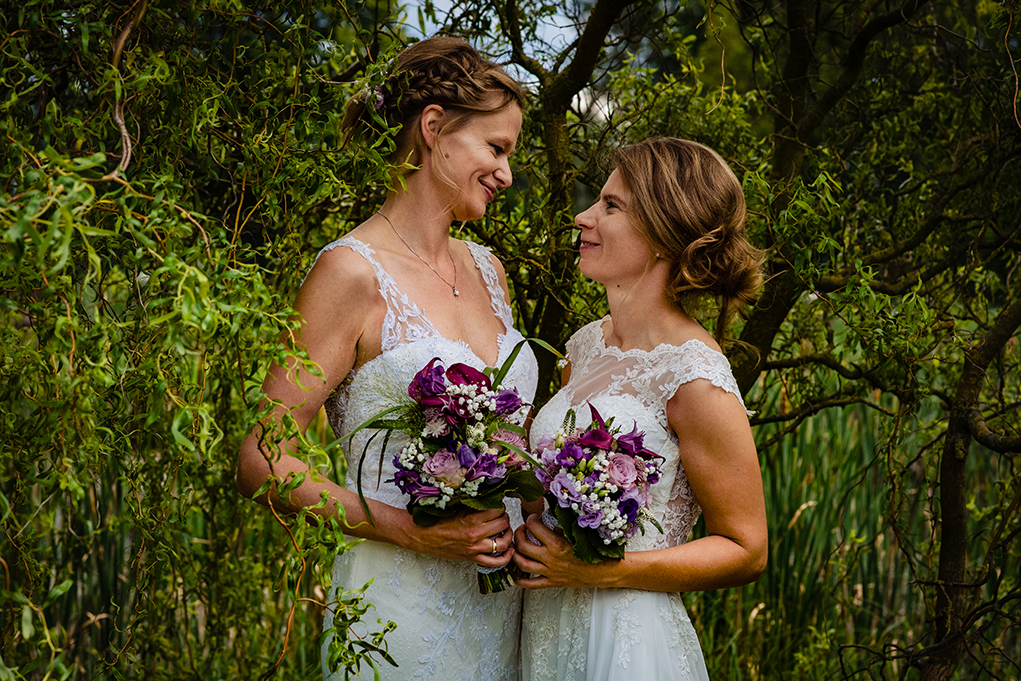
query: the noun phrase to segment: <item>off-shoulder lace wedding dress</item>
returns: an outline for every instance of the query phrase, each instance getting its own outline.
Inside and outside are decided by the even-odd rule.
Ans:
[[[618,349],[605,343],[602,326],[605,318],[581,328],[566,345],[571,367],[569,382],[536,414],[529,437],[533,443],[558,431],[569,408],[575,409],[578,427],[584,428],[592,420],[587,403],[592,403],[602,416],[629,431],[634,423],[645,433],[645,447],[665,457],[661,480],[652,487],[651,509],[666,531],[662,534],[646,523],[646,535],[637,534],[627,543],[627,552],[660,549],[685,543],[701,511],[689,484],[679,456],[678,441],[669,428],[665,406],[681,384],[702,378],[741,398],[726,357],[695,339],[678,346],[661,345],[651,351]],[[697,637],[679,594],[629,589],[574,588],[526,592],[522,636],[522,678],[526,681],[597,681],[645,679],[660,681],[708,680],[708,676]]]
[[[386,635],[389,652],[400,665],[396,670],[385,662],[379,664],[383,679],[516,681],[522,589],[515,588],[484,596],[479,594],[474,563],[446,560],[368,540],[338,558],[334,565],[330,599],[339,588],[358,588],[374,579],[365,599],[374,605],[360,634],[379,629],[371,624],[377,618],[397,622],[397,629]],[[447,366],[460,361],[481,370],[486,365],[465,343],[441,337],[418,306],[399,290],[393,278],[378,263],[370,246],[349,236],[325,246],[323,252],[342,246],[354,250],[371,263],[388,310],[383,325],[382,353],[352,373],[327,401],[326,410],[335,434],[341,438],[377,412],[407,400],[407,388],[415,374],[436,356]],[[408,500],[393,483],[393,456],[406,442],[406,437],[395,432],[382,459],[382,478],[378,451],[371,448],[361,471],[365,496],[402,509]],[[512,327],[512,317],[488,249],[465,241],[490,293],[494,312],[506,330],[498,340],[500,366],[523,336]],[[533,400],[537,379],[535,355],[525,346],[504,380],[505,385],[516,387],[525,402]],[[345,453],[348,466],[345,487],[355,491],[358,459],[370,432],[360,431]],[[333,613],[327,609],[323,629],[333,628]],[[330,678],[324,664],[324,676]]]

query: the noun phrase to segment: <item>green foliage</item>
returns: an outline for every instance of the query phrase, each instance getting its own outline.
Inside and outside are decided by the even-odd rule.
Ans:
[[[297,3],[278,14],[252,14],[218,1],[199,9],[174,3],[106,3],[69,8],[60,3],[30,2],[5,16],[0,45],[0,73],[6,94],[0,114],[3,138],[0,262],[3,362],[0,366],[0,504],[4,529],[3,672],[8,678],[250,678],[280,669],[303,675],[319,668],[317,641],[330,562],[349,546],[337,519],[282,518],[240,497],[234,489],[235,452],[260,413],[261,380],[268,366],[295,354],[289,341],[297,323],[286,304],[315,250],[309,245],[362,180],[335,152],[342,88],[328,79],[352,58],[347,50],[321,51],[339,14]],[[354,670],[384,644],[378,636],[362,641],[339,637],[337,663]],[[316,465],[336,459],[321,427],[300,441]],[[360,594],[348,590],[342,610],[361,616]]]
[[[577,272],[572,218],[603,182],[612,147],[658,133],[706,142],[732,163],[746,187],[751,239],[769,255],[769,276],[760,304],[732,330],[748,345],[735,345],[730,356],[750,406],[764,470],[771,535],[770,568],[760,581],[740,589],[691,595],[689,601],[713,678],[882,678],[927,673],[962,679],[1017,677],[1018,639],[1020,347],[1011,315],[1018,301],[1021,127],[1016,114],[1017,3],[840,3],[824,0],[671,6],[641,1],[618,7],[596,49],[579,56],[579,42],[542,32],[559,11],[589,29],[588,5],[470,0],[443,14],[428,1],[415,14],[462,33],[512,66],[532,91],[510,191],[461,234],[491,247],[506,265],[520,328],[559,348],[574,329],[606,312],[602,291]],[[260,414],[261,380],[271,362],[309,361],[293,349],[290,301],[318,249],[372,213],[381,200],[386,135],[341,149],[339,123],[345,98],[374,84],[402,39],[389,6],[288,2],[274,10],[242,2],[63,3],[29,0],[4,13],[0,39],[0,313],[0,520],[1,525],[0,678],[232,678],[316,676],[331,558],[350,546],[337,519],[283,518],[236,495],[234,453]],[[348,673],[386,668],[386,621],[359,639],[371,610],[359,585],[342,585],[329,664]],[[269,437],[294,437],[316,471],[341,480],[343,460],[324,421],[299,435],[290,423]],[[550,355],[543,389],[556,383]],[[712,305],[697,313],[713,326]]]

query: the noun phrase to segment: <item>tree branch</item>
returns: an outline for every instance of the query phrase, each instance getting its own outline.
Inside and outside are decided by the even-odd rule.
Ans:
[[[972,437],[981,444],[989,449],[1002,454],[1010,454],[1021,453],[1021,436],[1009,436],[993,431],[987,426],[980,410],[976,408],[969,411],[967,417],[967,423]]]
[[[906,0],[900,8],[868,22],[854,38],[848,51],[844,67],[836,83],[823,93],[815,105],[798,125],[799,138],[804,140],[816,129],[837,104],[847,93],[858,79],[863,69],[868,48],[873,39],[882,32],[899,24],[907,22],[929,0]]]

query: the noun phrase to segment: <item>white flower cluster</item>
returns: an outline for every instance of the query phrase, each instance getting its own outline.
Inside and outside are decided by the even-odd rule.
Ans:
[[[494,412],[497,407],[496,399],[498,392],[480,385],[472,383],[464,384],[451,384],[446,387],[445,393],[450,396],[457,397],[457,402],[461,405],[465,405],[468,411],[476,421],[483,421],[488,412]]]

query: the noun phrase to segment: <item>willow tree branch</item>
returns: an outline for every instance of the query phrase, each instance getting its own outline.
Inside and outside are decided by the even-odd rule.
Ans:
[[[127,130],[123,115],[123,106],[122,97],[118,95],[115,100],[113,119],[121,135],[122,155],[116,171],[125,171],[130,163],[132,155],[132,144],[130,136]],[[139,24],[147,8],[147,0],[141,0],[141,5],[136,13],[121,32],[113,47],[113,54],[112,63],[113,69],[119,73],[119,63],[123,49],[134,27]]]

